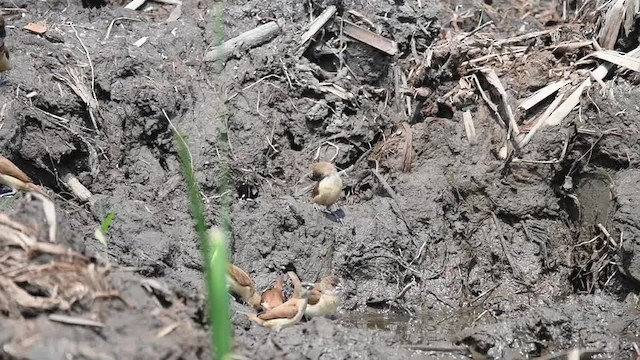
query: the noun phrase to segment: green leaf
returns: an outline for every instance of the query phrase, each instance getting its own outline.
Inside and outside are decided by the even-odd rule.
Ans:
[[[100,227],[102,234],[106,236],[107,233],[112,223],[115,218],[115,214],[114,212],[110,212],[105,218],[102,222]]]

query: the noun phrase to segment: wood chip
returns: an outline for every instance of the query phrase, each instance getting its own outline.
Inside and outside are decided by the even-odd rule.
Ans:
[[[46,32],[48,30],[47,29],[46,25],[39,23],[29,23],[23,28],[34,33],[38,34],[42,34]]]
[[[393,56],[398,52],[398,46],[396,42],[374,33],[350,22],[345,20],[343,23],[343,31],[346,35]]]
[[[468,139],[470,144],[473,145],[477,143],[477,137],[475,128],[471,112],[468,110],[463,113],[463,119],[466,135]]]
[[[141,38],[132,44],[134,45],[132,46],[140,47],[145,43],[147,42],[148,38],[147,36]]]
[[[78,179],[76,176],[70,173],[66,173],[63,177],[63,181],[69,188],[74,195],[83,203],[88,201],[93,195]]]
[[[157,340],[166,336],[172,332],[181,325],[181,322],[176,322],[174,323],[169,325],[157,332],[155,336]]]

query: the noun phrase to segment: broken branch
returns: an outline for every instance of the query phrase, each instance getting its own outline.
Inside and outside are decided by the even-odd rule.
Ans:
[[[213,49],[206,53],[203,60],[209,62],[221,60],[226,61],[236,50],[253,48],[271,40],[280,33],[281,29],[284,24],[281,19],[277,22],[273,21],[262,25],[243,33],[238,36],[228,40],[222,44],[214,47]]]

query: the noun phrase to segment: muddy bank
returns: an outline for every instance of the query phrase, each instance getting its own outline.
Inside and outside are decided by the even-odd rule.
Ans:
[[[259,289],[267,287],[279,271],[294,271],[307,282],[331,273],[342,277],[347,287],[338,319],[315,319],[275,334],[255,325],[237,312],[248,308],[233,303],[236,350],[251,359],[438,358],[523,358],[549,355],[577,347],[606,352],[600,358],[631,358],[637,338],[638,218],[636,182],[639,153],[635,89],[623,73],[606,79],[611,91],[604,96],[592,87],[589,100],[557,126],[542,129],[520,153],[500,156],[508,130],[471,86],[469,61],[491,53],[488,46],[471,51],[455,36],[476,29],[481,11],[465,4],[398,3],[313,2],[312,7],[295,1],[227,3],[224,21],[225,40],[273,19],[285,19],[280,35],[256,48],[239,51],[226,62],[221,75],[214,75],[220,64],[201,62],[214,37],[211,8],[206,2],[184,1],[178,20],[165,22],[176,6],[149,2],[144,10],[129,11],[114,3],[92,9],[78,1],[12,5],[24,10],[5,14],[13,69],[6,73],[0,98],[5,119],[0,134],[3,153],[45,187],[54,191],[62,229],[57,241],[91,257],[98,266],[110,266],[108,280],[122,298],[91,301],[58,313],[100,321],[103,327],[84,327],[47,321],[48,311],[12,314],[2,312],[2,355],[9,358],[56,359],[72,354],[89,358],[210,358],[204,303],[202,264],[169,121],[187,136],[210,224],[217,224],[220,206],[219,179],[221,169],[228,165],[231,183],[232,261],[252,275]],[[549,82],[569,78],[577,52],[560,57],[546,48],[555,39],[546,35],[512,45],[532,47],[526,58],[508,57],[481,65],[494,67],[514,104]],[[471,39],[475,42],[553,28],[567,39],[590,25],[584,20],[558,30],[539,4],[529,12],[505,12],[510,4],[482,5],[494,25]],[[330,21],[300,57],[298,41],[312,12],[315,17],[330,5],[337,5],[337,14],[398,43],[395,58],[341,34],[339,21]],[[344,198],[338,203],[345,224],[314,210],[309,195],[311,182],[305,178],[312,161],[329,159],[344,172]],[[72,173],[95,195],[89,203],[80,203],[63,183],[65,173]],[[93,237],[94,230],[111,210],[116,214],[105,248]],[[20,219],[29,218],[31,202],[23,196],[2,210]],[[471,111],[478,141],[470,145],[461,113]],[[20,29],[29,22],[44,22],[50,27],[44,37]],[[74,86],[90,94],[84,100],[73,91]],[[451,39],[451,47],[441,47],[443,39]],[[605,239],[598,223],[610,233]]]

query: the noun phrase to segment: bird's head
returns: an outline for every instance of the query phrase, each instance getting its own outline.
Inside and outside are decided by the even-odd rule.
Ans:
[[[337,171],[334,165],[328,162],[323,161],[314,164],[310,178],[315,181],[319,181],[324,178],[330,175],[337,173]]]

